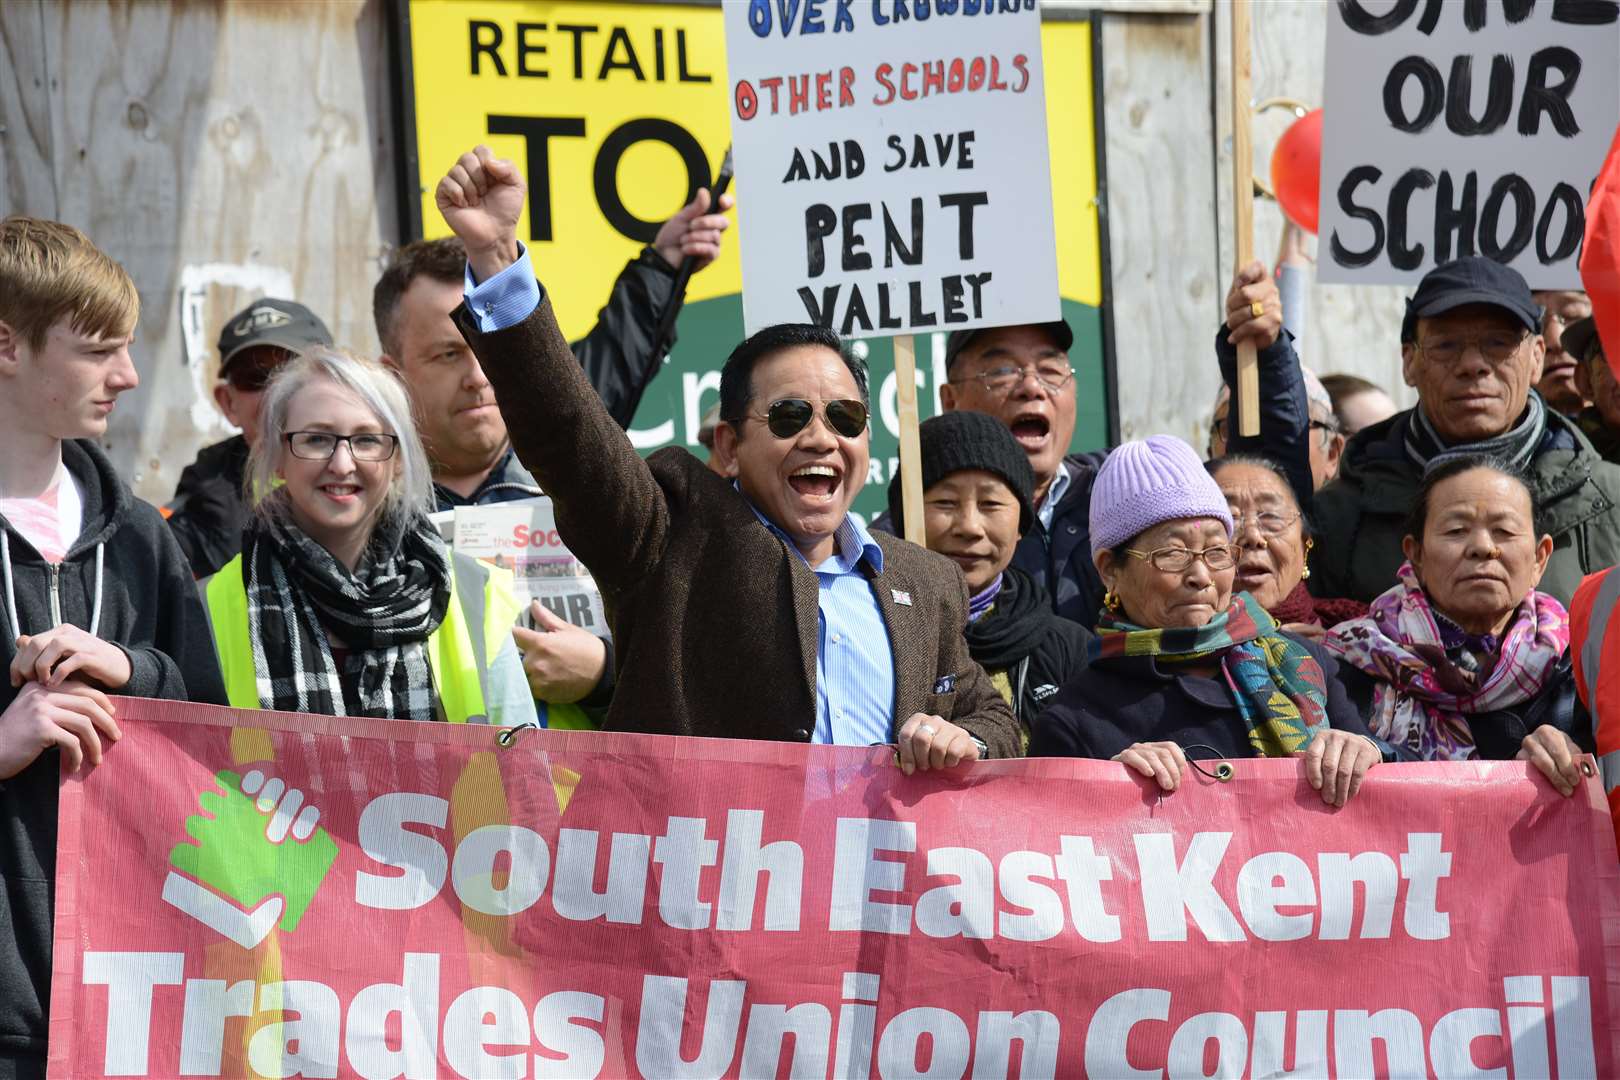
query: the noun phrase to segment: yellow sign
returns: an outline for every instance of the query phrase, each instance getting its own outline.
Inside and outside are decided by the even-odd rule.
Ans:
[[[719,9],[658,4],[524,2],[517,0],[413,0],[409,9],[424,233],[430,237],[449,234],[434,203],[433,186],[459,155],[480,142],[521,166],[530,186],[529,210],[519,227],[566,335],[574,339],[588,332],[619,270],[719,167],[729,141],[723,28]],[[688,301],[740,292],[740,270],[734,233],[718,263],[692,279]],[[733,190],[742,200],[746,184],[740,180]]]
[[[433,201],[433,186],[460,153],[481,142],[522,166],[531,188],[529,209],[520,227],[565,333],[573,339],[589,331],[617,273],[656,229],[717,171],[729,140],[724,34],[720,9],[663,4],[536,2],[532,0],[413,0],[409,8],[423,225],[428,237],[449,233]],[[1097,308],[1102,300],[1090,22],[1047,22],[1042,33],[1060,290],[1065,299]],[[692,302],[740,292],[739,246],[733,230],[719,262],[693,279],[687,297]],[[733,188],[745,222],[748,177],[738,177]]]

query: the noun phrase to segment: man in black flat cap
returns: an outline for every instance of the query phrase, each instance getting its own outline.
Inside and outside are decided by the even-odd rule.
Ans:
[[[1461,454],[1489,454],[1522,471],[1530,481],[1544,527],[1556,545],[1539,589],[1567,603],[1584,575],[1620,562],[1620,468],[1604,461],[1578,425],[1547,405],[1533,388],[1541,374],[1545,352],[1541,310],[1519,272],[1485,257],[1468,257],[1439,266],[1425,276],[1409,303],[1401,334],[1404,380],[1417,391],[1418,405],[1359,432],[1346,449],[1337,479],[1316,494],[1311,586],[1316,595],[1371,600],[1391,586],[1404,559],[1401,546],[1406,520],[1426,467]]]

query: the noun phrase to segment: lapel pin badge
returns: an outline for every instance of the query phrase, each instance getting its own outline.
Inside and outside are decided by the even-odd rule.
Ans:
[[[939,678],[936,683],[934,689],[934,694],[945,694],[954,693],[957,677],[954,673],[945,675]]]
[[[900,590],[891,590],[893,600],[896,604],[906,606],[912,606],[912,599],[909,592]]]

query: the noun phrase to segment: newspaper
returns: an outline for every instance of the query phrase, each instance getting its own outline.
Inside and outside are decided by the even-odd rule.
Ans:
[[[533,627],[529,601],[536,598],[556,616],[606,639],[611,637],[599,592],[588,570],[568,551],[557,534],[553,507],[550,498],[542,497],[501,504],[455,508],[452,544],[460,552],[512,571],[515,594],[523,608],[518,625]]]

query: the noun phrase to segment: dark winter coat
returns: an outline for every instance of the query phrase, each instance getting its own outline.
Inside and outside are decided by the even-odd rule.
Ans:
[[[1110,759],[1135,743],[1163,741],[1176,742],[1186,751],[1196,746],[1210,749],[1189,754],[1194,757],[1246,758],[1256,756],[1229,684],[1222,678],[1176,673],[1161,667],[1151,656],[1098,658],[1068,683],[1036,721],[1028,752],[1030,756],[1059,756]],[[1339,678],[1341,667],[1322,647],[1289,634],[1282,634],[1307,649],[1322,668],[1328,693],[1325,710],[1331,727],[1362,735],[1370,734]]]
[[[995,687],[1009,703],[1026,739],[1035,718],[1061,687],[1084,667],[1091,633],[1077,623],[1053,614],[1048,596],[1027,574],[1010,565],[1003,573],[1002,585],[990,610],[966,628],[965,634],[970,654],[986,671]]]
[[[1316,494],[1313,532],[1316,543],[1309,586],[1315,595],[1371,601],[1396,582],[1396,572],[1405,559],[1402,548],[1406,520],[1421,482],[1422,468],[1406,452],[1405,435],[1412,409],[1360,431],[1347,447],[1336,479]],[[1568,604],[1582,577],[1620,562],[1620,467],[1603,461],[1574,422],[1548,409],[1548,430],[1528,470],[1538,509],[1539,527],[1554,538],[1554,550],[1538,589]]]
[[[237,435],[204,448],[193,462],[183,469],[174,496],[169,505],[169,526],[196,577],[212,575],[240,551],[242,531],[249,513],[243,494],[249,448],[243,436]]]
[[[48,563],[1,515],[19,626],[13,626],[0,605],[0,670],[10,669],[18,634],[37,633],[59,624],[51,615],[54,602],[63,622],[89,629],[98,590],[97,550],[102,551],[98,636],[119,645],[129,655],[132,677],[126,686],[111,689],[123,695],[225,704],[226,700],[210,633],[188,564],[156,509],[134,497],[101,450],[89,442],[69,441],[62,448],[64,464],[83,490],[83,530],[59,568]],[[51,749],[11,779],[0,780],[0,1078],[44,1072],[51,955],[60,755]],[[0,711],[10,706],[19,691],[0,678]]]
[[[1583,752],[1594,752],[1595,737],[1591,719],[1577,697],[1571,659],[1567,651],[1537,695],[1523,704],[1512,708],[1469,714],[1466,718],[1481,758],[1488,760],[1510,760],[1516,757],[1526,736],[1545,724],[1567,733]],[[1378,681],[1358,668],[1346,664],[1340,666],[1340,677],[1351,700],[1362,715],[1369,715]]]

